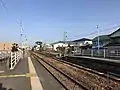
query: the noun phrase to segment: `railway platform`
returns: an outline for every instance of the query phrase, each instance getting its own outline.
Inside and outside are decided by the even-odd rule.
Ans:
[[[7,88],[7,90],[10,88],[14,90],[64,90],[64,89],[55,78],[40,65],[35,58],[34,58],[30,56],[32,55],[26,54],[24,58],[20,60],[14,69],[10,70],[6,67],[6,63],[0,65],[0,83],[3,85],[1,86]]]
[[[4,85],[2,86],[8,89],[11,88],[14,90],[31,90],[30,82],[30,78],[27,77],[28,72],[29,74],[28,61],[27,56],[19,62],[16,67],[12,70],[7,69],[7,71],[5,68],[3,73],[0,73],[0,83],[1,83]],[[6,67],[5,64],[4,67]]]
[[[101,58],[96,57],[84,56],[68,56],[72,58],[73,57],[74,58],[78,58],[87,59],[88,60],[89,59],[101,61],[107,62],[118,63],[120,64],[120,60],[114,59]]]

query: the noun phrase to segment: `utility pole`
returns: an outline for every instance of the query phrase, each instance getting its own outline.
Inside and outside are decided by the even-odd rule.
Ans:
[[[99,30],[99,26],[97,24],[98,36],[98,57],[100,52],[99,50],[100,48],[99,39],[100,31]]]
[[[24,43],[26,49],[28,46],[28,40],[25,34],[25,42]]]
[[[66,45],[67,35],[67,34],[66,30],[64,33],[64,37],[63,40],[65,45]],[[66,56],[66,46],[65,47],[64,56]]]
[[[64,35],[64,39],[63,37],[64,44],[67,39],[67,32],[65,30]]]
[[[22,21],[20,23],[20,46],[23,47],[23,32]]]

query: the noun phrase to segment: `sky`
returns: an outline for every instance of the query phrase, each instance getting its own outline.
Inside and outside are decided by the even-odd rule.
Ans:
[[[71,40],[78,39],[85,37],[86,38],[92,38],[96,36],[97,34],[89,36],[88,34],[90,34],[98,30],[104,31],[99,34],[106,34],[110,33],[114,31],[118,28],[120,27],[120,10],[119,12],[120,6],[120,0],[1,0],[3,1],[5,5],[3,5],[0,1],[0,42],[20,42],[20,21],[22,21],[23,27],[24,36],[26,35],[27,38],[29,43],[32,44],[36,41],[40,40],[46,43],[51,42],[60,41],[58,40],[63,40],[63,34],[66,30],[67,34],[67,40]],[[97,29],[96,27],[98,24],[99,28]]]

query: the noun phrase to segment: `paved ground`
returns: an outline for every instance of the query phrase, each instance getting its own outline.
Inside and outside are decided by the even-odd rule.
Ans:
[[[6,71],[7,71],[7,64],[6,64],[8,60],[7,58],[1,59],[0,57],[0,73],[2,73]]]
[[[4,87],[11,88],[15,90],[31,90],[30,79],[29,77],[26,77],[26,74],[29,73],[28,64],[27,58],[23,59],[25,60],[20,61],[14,70],[8,71],[10,70],[3,72],[5,73],[1,73],[0,76],[0,82],[1,84],[2,82]]]
[[[7,68],[6,67],[6,63],[0,63],[0,74],[4,72],[4,70],[5,72]]]

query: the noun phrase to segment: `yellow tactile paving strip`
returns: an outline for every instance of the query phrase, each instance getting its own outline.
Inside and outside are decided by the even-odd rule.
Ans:
[[[32,90],[43,90],[43,88],[38,76],[37,77],[37,73],[33,64],[30,57],[28,57],[28,61],[29,71],[30,74],[28,74],[28,77],[30,77],[31,87]]]

